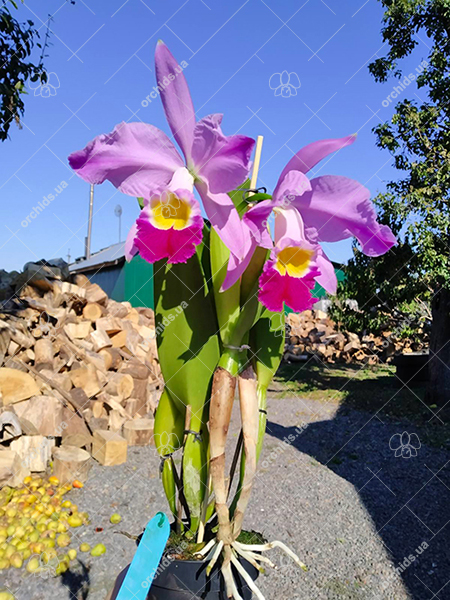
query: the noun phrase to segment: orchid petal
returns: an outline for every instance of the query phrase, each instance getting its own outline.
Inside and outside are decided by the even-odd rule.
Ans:
[[[188,85],[184,75],[182,67],[178,64],[166,45],[160,40],[157,44],[155,55],[156,78],[167,120],[175,139],[178,143],[187,161],[191,159],[191,150],[194,137],[195,115],[193,104]]]
[[[247,211],[243,217],[243,222],[247,225],[258,245],[262,245],[264,247],[270,247],[273,245],[269,242],[268,246],[266,245],[268,232],[267,227],[267,222],[274,208],[274,204],[272,200],[263,200]]]
[[[306,173],[327,156],[330,154],[350,145],[356,141],[356,134],[342,138],[321,140],[310,144],[304,147],[292,157],[283,170],[280,176],[279,181],[276,187],[276,192],[280,183],[289,172],[294,170]]]
[[[141,123],[121,123],[115,127],[111,133],[97,136],[82,150],[72,153],[69,157],[69,164],[81,178],[92,184],[100,184],[108,180],[123,193],[134,196],[146,197],[154,190],[165,187],[171,180],[176,169],[183,165],[181,157],[173,144],[163,132],[152,125]]]
[[[195,126],[192,150],[192,158],[195,170],[201,178],[207,178],[212,193],[228,192],[235,189],[246,179],[250,169],[250,158],[255,143],[253,139],[242,135],[224,136],[220,126],[223,117],[219,114],[214,114],[201,119]]]
[[[324,176],[316,178],[311,181],[312,191],[306,193],[294,203],[301,214],[306,227],[314,229],[317,235],[317,241],[334,242],[351,237],[356,237],[360,243],[365,254],[371,256],[378,256],[386,253],[397,241],[389,228],[377,222],[376,214],[373,204],[370,200],[370,194],[369,190],[356,181],[345,177],[335,176]]]
[[[317,299],[312,296],[311,291],[314,287],[315,283],[315,279],[319,273],[318,269],[312,269],[305,277],[299,278],[282,275],[275,269],[273,261],[267,261],[259,280],[260,288],[258,299],[269,311],[278,312],[282,311],[284,307],[284,303],[296,312],[300,312],[311,309]]]
[[[175,263],[186,262],[195,252],[196,246],[202,242],[203,220],[200,207],[190,190],[167,190],[160,195],[151,197],[137,220],[137,236],[134,241],[139,253],[147,262],[152,263],[167,257],[169,263]]]
[[[282,247],[286,240],[293,240],[296,244],[306,241],[305,234],[305,230],[302,218],[299,212],[296,208],[275,208],[275,224],[274,233],[275,243],[277,247]]]
[[[311,184],[309,179],[303,172],[295,170],[290,170],[282,179],[281,176],[273,195],[274,205],[286,208],[293,204],[295,200],[302,196],[306,192],[311,191]]]
[[[325,253],[322,248],[319,247],[316,259],[315,260],[315,264],[320,271],[320,275],[316,279],[317,283],[323,287],[328,294],[335,295],[337,291],[337,287],[338,283],[335,270],[333,265]]]
[[[134,256],[138,253],[138,248],[135,243],[135,239],[137,235],[137,225],[135,222],[130,229],[125,244],[125,257],[127,262],[130,262]]]
[[[196,180],[195,186],[202,199],[204,208],[209,220],[223,242],[231,252],[239,259],[244,258],[246,250],[249,248],[249,234],[243,224],[231,198],[226,193],[215,194],[211,193],[209,188],[208,181],[204,179],[202,180]]]
[[[257,246],[256,242],[252,241],[250,248],[242,260],[237,259],[232,253],[230,255],[227,267],[227,273],[221,287],[221,291],[225,291],[228,289],[238,281],[248,266],[252,258],[254,252]]]

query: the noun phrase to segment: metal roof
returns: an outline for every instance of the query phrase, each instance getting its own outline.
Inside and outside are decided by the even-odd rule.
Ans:
[[[91,254],[90,258],[88,259],[81,258],[77,260],[69,266],[69,271],[72,272],[86,271],[103,267],[116,265],[124,261],[125,257],[125,242],[121,242],[112,245],[95,253]]]

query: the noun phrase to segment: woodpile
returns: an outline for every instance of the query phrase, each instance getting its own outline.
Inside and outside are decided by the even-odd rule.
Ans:
[[[292,313],[287,316],[286,325],[286,345],[284,359],[291,362],[306,362],[312,357],[319,361],[327,363],[360,363],[374,365],[381,363],[385,364],[391,362],[395,356],[401,353],[409,353],[423,351],[427,346],[426,336],[421,343],[405,338],[401,338],[395,330],[386,329],[378,335],[364,333],[360,335],[350,332],[339,331],[334,321],[328,317],[326,313],[319,310],[313,311],[309,310],[299,314]]]
[[[38,268],[28,265],[27,276],[20,275],[20,286],[14,290],[14,296],[0,303],[0,486],[6,481],[17,483],[24,473],[44,471],[52,459],[59,478],[86,479],[93,456],[104,465],[122,464],[126,459],[128,445],[150,445],[153,440],[153,417],[162,388],[162,383],[156,348],[154,312],[147,308],[134,308],[127,302],[119,303],[109,298],[102,288],[82,275],[76,275],[66,282],[58,268]]]

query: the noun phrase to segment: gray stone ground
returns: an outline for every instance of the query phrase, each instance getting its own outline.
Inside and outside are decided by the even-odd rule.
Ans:
[[[401,423],[328,404],[296,398],[280,399],[269,400],[268,434],[246,522],[248,528],[260,531],[269,539],[281,539],[296,551],[309,568],[307,573],[297,570],[289,560],[277,550],[270,553],[280,569],[259,578],[259,585],[267,600],[407,600],[450,600],[450,546],[449,542],[450,498],[450,452],[422,445],[414,458],[395,457],[389,442],[396,433],[421,433],[407,422]],[[92,525],[79,531],[79,542],[105,542],[108,554],[95,559],[88,556],[63,578],[45,580],[40,576],[9,569],[1,584],[8,586],[18,600],[41,600],[51,598],[62,600],[103,600],[117,573],[130,562],[135,549],[134,541],[113,532],[119,529],[138,535],[152,515],[167,508],[158,476],[159,460],[153,448],[130,449],[128,462],[123,466],[103,468],[95,464],[84,490],[73,492],[73,499],[91,515]],[[119,526],[109,525],[109,515],[118,511],[124,519]],[[239,417],[235,410],[231,441],[235,440]],[[95,527],[104,527],[104,532],[94,533]]]

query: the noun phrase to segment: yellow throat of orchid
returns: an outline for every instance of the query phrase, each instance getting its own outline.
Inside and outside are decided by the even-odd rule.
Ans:
[[[165,230],[172,228],[176,230],[181,230],[188,227],[191,213],[191,207],[189,202],[179,197],[172,193],[168,193],[151,202],[152,220],[155,227]]]
[[[308,271],[313,254],[314,254],[312,250],[299,247],[288,247],[278,252],[277,261],[274,268],[282,275],[288,275],[292,277],[300,278],[304,276]]]

